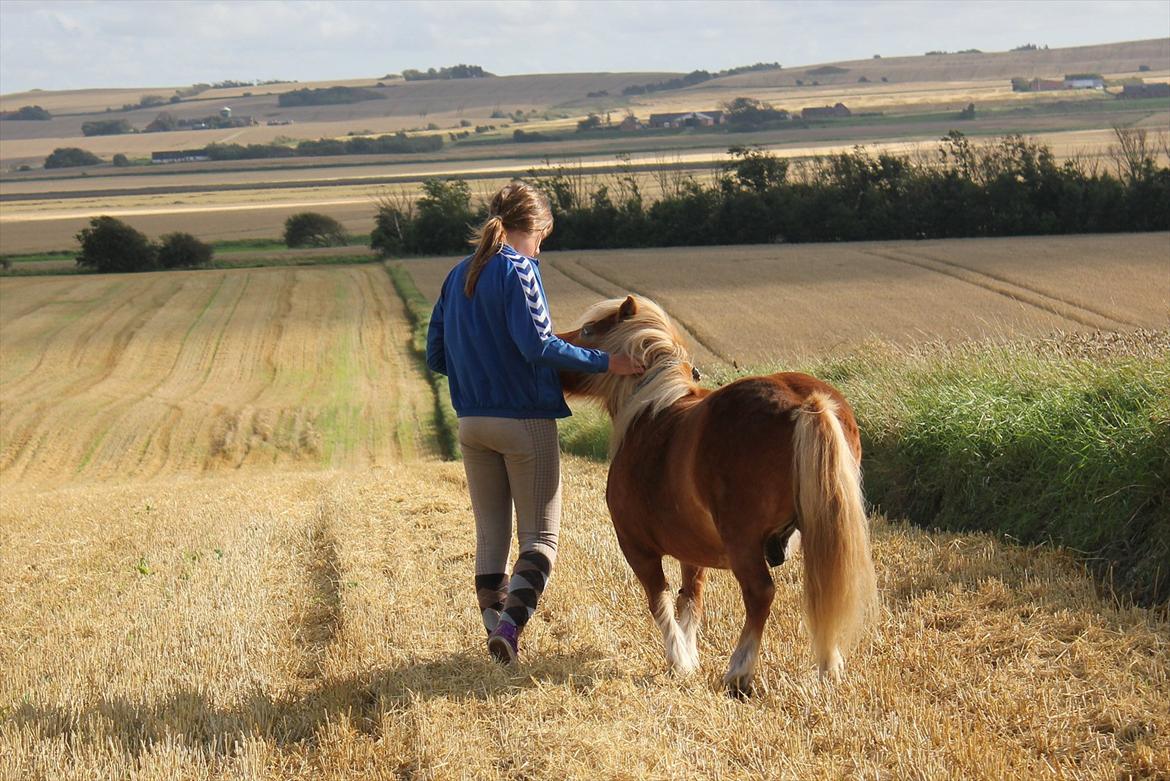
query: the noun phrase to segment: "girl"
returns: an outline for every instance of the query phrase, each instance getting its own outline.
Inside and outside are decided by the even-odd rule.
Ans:
[[[518,636],[534,612],[555,561],[561,506],[561,487],[556,419],[572,414],[564,401],[558,369],[592,373],[638,374],[643,370],[629,357],[574,346],[555,336],[536,257],[554,222],[547,200],[536,188],[515,181],[501,189],[490,201],[488,218],[478,231],[476,251],[448,274],[432,313],[427,340],[427,366],[448,376],[452,402],[459,419],[459,438],[476,524],[475,586],[492,656],[506,664],[518,659]],[[510,581],[505,573],[511,542],[513,502],[516,510],[520,548]]]

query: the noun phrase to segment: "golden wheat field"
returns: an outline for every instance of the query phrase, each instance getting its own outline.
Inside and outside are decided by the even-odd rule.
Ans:
[[[337,269],[289,268],[8,279],[0,287],[0,384],[2,441],[0,445],[0,479],[7,485],[56,484],[64,478],[82,480],[230,471],[244,464],[269,467],[306,463],[319,466],[374,465],[434,450],[430,391],[406,354],[409,331],[401,306],[378,265]]]
[[[0,395],[4,461],[0,482],[0,779],[529,778],[1156,778],[1170,776],[1170,627],[1160,613],[1112,604],[1066,554],[1001,544],[985,536],[926,533],[878,516],[872,520],[882,604],[841,685],[819,682],[799,619],[800,556],[775,570],[778,587],[754,699],[729,699],[718,684],[743,616],[737,586],[728,573],[713,573],[700,643],[703,668],[689,680],[669,676],[640,590],[619,551],[605,511],[605,465],[566,457],[564,522],[557,570],[523,641],[520,667],[502,670],[487,659],[472,587],[474,532],[461,465],[437,461],[427,416],[434,401],[411,353],[404,310],[381,267],[174,272],[136,275],[0,279]],[[551,257],[544,267],[554,311],[562,322],[598,295],[586,270],[607,269],[583,253],[576,269]],[[705,325],[722,322],[720,292],[737,293],[730,279],[692,319]],[[437,262],[411,264],[421,288],[435,285]]]
[[[556,326],[566,330],[589,302],[635,292],[657,300],[683,328],[697,362],[751,365],[854,350],[870,339],[907,345],[936,340],[995,339],[1069,331],[1165,328],[1170,321],[1170,233],[1140,234],[774,245],[548,252],[542,255],[542,269]],[[433,300],[454,260],[448,257],[405,261],[425,295]]]

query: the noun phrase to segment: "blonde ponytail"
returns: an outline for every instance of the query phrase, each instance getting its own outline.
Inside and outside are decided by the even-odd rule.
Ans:
[[[496,193],[489,204],[488,218],[471,239],[476,248],[466,276],[464,291],[469,298],[473,295],[479,276],[489,260],[500,251],[506,240],[508,230],[523,233],[539,233],[546,237],[552,229],[553,219],[547,198],[537,189],[521,181],[513,181]]]

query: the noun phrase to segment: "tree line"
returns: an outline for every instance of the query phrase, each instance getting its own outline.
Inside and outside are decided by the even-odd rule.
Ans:
[[[643,181],[633,170],[600,179],[565,167],[530,173],[529,180],[548,195],[555,217],[555,230],[544,244],[547,249],[589,249],[760,243],[915,239],[1170,230],[1170,168],[1157,161],[1170,150],[1157,150],[1144,130],[1118,130],[1110,164],[1081,158],[1058,163],[1048,147],[1015,134],[981,146],[952,130],[928,156],[873,153],[859,147],[848,152],[792,163],[757,147],[731,147],[732,160],[707,184],[686,175],[660,174],[658,198],[648,197]],[[486,218],[486,206],[473,203],[467,181],[431,179],[418,201],[388,197],[380,200],[371,246],[386,256],[465,252],[471,228]]]

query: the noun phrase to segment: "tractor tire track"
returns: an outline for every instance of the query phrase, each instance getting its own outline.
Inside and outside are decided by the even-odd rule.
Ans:
[[[156,313],[176,296],[183,286],[180,282],[162,291],[157,291],[150,287],[144,287],[138,294],[130,296],[120,305],[103,315],[95,326],[86,331],[79,343],[72,344],[71,360],[79,360],[96,333],[119,312],[130,305],[136,314],[120,326],[113,336],[95,372],[69,384],[50,401],[40,401],[27,415],[25,425],[6,446],[0,456],[0,474],[13,468],[26,452],[50,407],[60,407],[94,389],[113,374],[128,345]],[[42,431],[22,471],[21,477],[35,461],[37,452],[46,444],[49,432]],[[107,408],[117,405],[120,399],[115,399],[109,404],[104,405],[90,419],[99,419]],[[86,451],[93,453],[105,435],[104,431]],[[150,298],[150,306],[136,305],[140,298]],[[45,359],[48,351],[42,351],[38,365]],[[13,421],[5,423],[5,428],[12,427]]]
[[[40,335],[39,343],[43,345],[51,344],[61,332],[77,321],[81,321],[100,306],[107,303],[111,294],[115,294],[127,287],[125,283],[119,283],[110,287],[102,294],[86,302],[88,305],[79,311],[75,318],[63,320],[57,327],[47,330]],[[36,351],[38,356],[35,364],[21,375],[5,382],[5,391],[12,396],[20,396],[25,391],[21,384],[32,379],[42,367],[48,356],[47,350],[42,348]],[[106,309],[96,324],[90,327],[82,337],[86,342],[119,312],[128,305],[133,304],[142,294],[141,290],[137,293],[132,292],[129,298]],[[34,310],[60,303],[59,299],[54,301],[47,301],[35,307]],[[45,389],[43,383],[38,389],[38,393],[43,393]],[[12,324],[7,324],[5,328],[10,329]]]
[[[1078,324],[1097,330],[1114,331],[1137,325],[1090,309],[1084,306],[984,272],[975,270],[959,264],[931,257],[866,250],[868,255],[938,273],[993,293],[1042,310]]]
[[[322,677],[328,650],[343,629],[342,596],[341,592],[342,572],[338,542],[333,528],[340,510],[334,491],[334,486],[324,485],[298,553],[305,564],[306,601],[294,627],[294,638],[300,657],[297,673],[303,681]]]
[[[1142,324],[1072,299],[1058,296],[1027,283],[1013,279],[1003,275],[970,267],[957,262],[921,253],[909,251],[903,251],[907,255],[943,264],[961,271],[967,272],[978,277],[986,277],[1008,286],[1016,287],[1045,299],[1049,299],[1074,309],[1079,309],[1106,320],[1110,320],[1127,327],[1139,328]]]
[[[161,403],[170,404],[169,400],[156,397],[156,393],[174,373],[182,347],[186,343],[194,324],[185,335],[169,368],[160,372],[150,371],[145,373],[147,377],[160,377],[148,387],[136,393],[117,397],[112,404],[102,404],[93,418],[106,421],[105,427],[97,436],[90,450],[91,455],[95,454],[112,432],[125,438],[123,432],[134,431],[136,436],[139,430],[135,421],[124,422],[144,400],[155,399]],[[166,301],[141,314],[143,325],[152,319],[190,283],[192,277],[184,276],[178,280],[178,284]],[[201,319],[223,286],[222,281],[212,293],[199,318]],[[119,472],[119,459],[114,458],[111,465],[114,472]],[[88,466],[89,457],[78,466],[79,473]],[[122,360],[125,355],[124,347],[118,354],[118,360]],[[116,368],[112,364],[107,375],[111,375]],[[136,461],[132,468],[137,469]]]
[[[555,267],[574,281],[609,298],[614,297],[613,293],[588,278],[592,275],[618,291],[627,291],[654,300],[665,308],[668,314],[685,335],[720,361],[728,365],[733,365],[737,362],[732,355],[718,346],[718,340],[707,331],[680,317],[672,303],[657,293],[652,295],[605,274],[579,260],[559,260]],[[571,263],[576,273],[569,273],[565,267]]]

